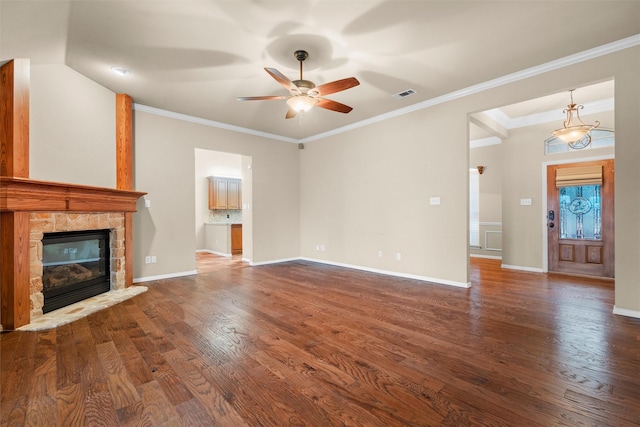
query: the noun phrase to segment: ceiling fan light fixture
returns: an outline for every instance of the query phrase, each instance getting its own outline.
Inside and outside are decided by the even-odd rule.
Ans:
[[[584,105],[576,105],[573,101],[573,90],[570,90],[571,102],[566,109],[562,110],[566,115],[563,128],[557,129],[552,132],[552,135],[561,139],[566,142],[573,149],[579,149],[584,148],[590,144],[591,140],[590,133],[592,129],[597,128],[600,124],[599,120],[592,124],[585,124],[580,117],[579,110],[583,109]],[[574,125],[574,113],[576,121]]]
[[[316,87],[314,82],[303,79],[303,61],[308,57],[308,53],[303,50],[299,50],[293,53],[300,64],[300,76],[298,80],[291,80],[274,68],[265,67],[264,70],[289,92],[289,96],[264,96],[238,97],[238,101],[267,100],[281,100],[286,99],[289,107],[285,118],[290,119],[297,116],[301,118],[303,113],[310,110],[315,105],[323,109],[344,113],[348,113],[353,109],[344,104],[325,98],[324,96],[342,91],[356,86],[360,84],[358,80],[354,77],[345,78],[320,85]]]
[[[299,113],[303,113],[308,111],[316,104],[317,100],[310,96],[302,94],[304,95],[299,95],[290,97],[287,101],[287,103],[291,108]]]

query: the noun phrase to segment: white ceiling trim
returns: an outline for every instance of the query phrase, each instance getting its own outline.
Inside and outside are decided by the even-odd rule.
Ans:
[[[564,113],[559,114],[559,110],[553,110],[551,111],[543,112],[515,118],[511,119],[506,116],[507,120],[505,126],[508,130],[524,127],[540,124],[543,124],[565,119],[566,117]],[[615,102],[614,98],[609,98],[607,99],[601,100],[584,104],[583,114],[587,111],[589,115],[614,110],[615,106]]]
[[[470,148],[477,148],[501,144],[502,140],[502,139],[498,137],[492,136],[493,137],[489,137],[480,139],[471,140],[470,143]]]
[[[640,45],[640,33],[623,39],[536,66],[510,74],[437,97],[403,108],[386,113],[326,132],[309,137],[300,139],[291,138],[210,120],[164,110],[139,104],[134,104],[134,109],[158,115],[247,134],[293,143],[304,143],[318,140],[383,121],[419,110],[478,93],[552,71],[619,51]]]
[[[512,119],[501,110],[502,109],[497,108],[495,109],[488,110],[483,113],[496,122],[505,128],[509,129],[509,125],[513,119]]]
[[[199,124],[211,127],[214,127],[251,135],[293,143],[300,143],[297,139],[269,133],[258,131],[251,129],[197,117],[165,110],[140,104],[134,103],[132,108],[135,110],[170,118]]]

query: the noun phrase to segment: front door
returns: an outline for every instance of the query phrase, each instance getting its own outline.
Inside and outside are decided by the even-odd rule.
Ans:
[[[549,271],[580,275],[614,278],[614,159],[570,164],[554,165],[547,166],[547,198],[548,264]]]

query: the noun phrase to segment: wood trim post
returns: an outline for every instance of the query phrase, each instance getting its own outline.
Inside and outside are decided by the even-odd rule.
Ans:
[[[0,66],[0,176],[20,178],[29,178],[29,127],[30,59],[13,59]],[[30,225],[28,212],[1,212],[0,217],[0,320],[3,329],[10,330],[30,323],[30,258],[29,253]]]
[[[0,176],[29,178],[29,101],[30,63],[29,59],[14,59],[4,64],[0,69]]]
[[[132,121],[132,98],[126,94],[116,94],[116,188],[123,190],[133,190],[133,164]]]
[[[0,255],[1,295],[1,304],[0,319],[4,330],[12,330],[30,323],[30,222],[30,212],[1,212],[0,217],[0,230],[2,238],[2,250]]]
[[[116,183],[117,189],[126,190],[133,190],[133,149],[132,98],[126,94],[116,94]],[[133,286],[133,216],[131,212],[126,212],[125,217],[125,287]]]

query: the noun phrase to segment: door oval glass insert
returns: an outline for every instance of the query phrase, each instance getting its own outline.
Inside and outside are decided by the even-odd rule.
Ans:
[[[578,239],[601,240],[601,185],[584,185],[582,186],[568,186],[559,188],[560,222],[560,239]]]

